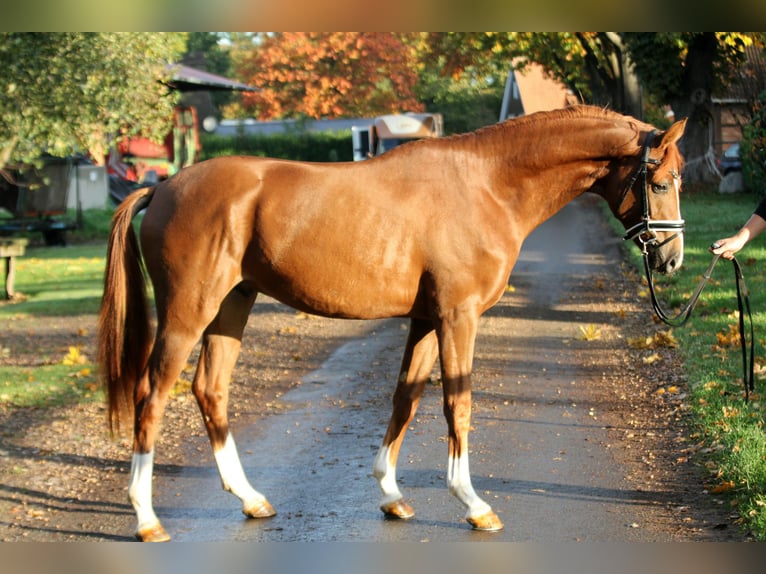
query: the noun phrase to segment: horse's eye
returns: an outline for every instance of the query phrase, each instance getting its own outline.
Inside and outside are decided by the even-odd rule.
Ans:
[[[665,194],[669,192],[670,188],[670,183],[652,183],[651,186],[653,192],[657,194]]]

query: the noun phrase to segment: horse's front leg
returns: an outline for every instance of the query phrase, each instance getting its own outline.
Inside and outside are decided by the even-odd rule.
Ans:
[[[488,503],[479,497],[472,485],[469,469],[468,438],[471,419],[471,374],[478,317],[468,313],[454,315],[444,321],[440,334],[440,344],[444,401],[443,408],[448,427],[448,465],[447,482],[449,490],[467,509],[465,518],[475,530],[495,531],[502,529],[503,525]]]
[[[393,398],[393,411],[384,440],[374,462],[373,473],[379,482],[383,494],[380,507],[386,516],[404,519],[414,517],[414,511],[410,505],[405,502],[396,482],[396,467],[399,453],[407,427],[415,414],[426,384],[429,378],[438,353],[437,339],[431,321],[412,319],[396,389]]]
[[[225,299],[217,316],[204,332],[199,362],[192,389],[200,408],[219,472],[223,489],[233,494],[242,501],[244,514],[251,518],[263,518],[273,516],[276,512],[264,496],[253,488],[247,479],[233,438],[229,430],[228,417],[228,391],[232,372],[240,351],[242,336],[247,317],[255,298],[255,294],[244,294],[234,289]]]

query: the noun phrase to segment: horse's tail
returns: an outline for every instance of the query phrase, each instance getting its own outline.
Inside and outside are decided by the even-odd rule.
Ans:
[[[100,311],[98,331],[98,359],[100,374],[107,395],[109,428],[112,434],[120,429],[120,420],[128,417],[132,419],[134,411],[134,392],[147,364],[152,342],[149,321],[149,313],[143,265],[139,246],[132,224],[133,217],[150,203],[155,188],[142,188],[128,195],[114,213],[107,251],[103,296]]]

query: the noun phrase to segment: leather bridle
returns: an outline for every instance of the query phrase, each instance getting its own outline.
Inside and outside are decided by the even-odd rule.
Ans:
[[[668,220],[652,219],[650,211],[649,188],[647,178],[648,164],[658,165],[662,162],[648,157],[651,144],[657,131],[653,130],[648,134],[644,144],[640,164],[623,193],[620,205],[624,202],[629,191],[634,188],[640,177],[641,189],[636,195],[641,198],[642,206],[642,217],[640,222],[627,229],[623,239],[628,240],[637,239],[641,246],[642,252],[646,254],[649,250],[656,251],[683,233],[685,225],[684,219]],[[659,242],[656,232],[674,232],[663,241]]]

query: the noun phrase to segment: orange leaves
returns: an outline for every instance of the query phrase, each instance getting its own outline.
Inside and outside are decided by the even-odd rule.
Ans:
[[[712,494],[721,494],[727,492],[731,490],[737,485],[732,481],[723,481],[710,489],[709,492]]]
[[[248,69],[246,81],[262,91],[243,95],[243,106],[263,120],[285,117],[307,116],[312,118],[375,115],[389,112],[422,111],[423,107],[414,94],[414,88],[418,78],[415,53],[410,46],[413,41],[409,34],[345,32],[285,33],[269,35],[239,65],[244,75]]]
[[[739,345],[739,328],[737,324],[730,324],[727,330],[721,331],[716,334],[717,345],[720,347],[730,347]]]
[[[630,347],[636,349],[676,348],[678,345],[677,341],[671,330],[659,331],[647,337],[641,337],[629,338],[627,342]]]

